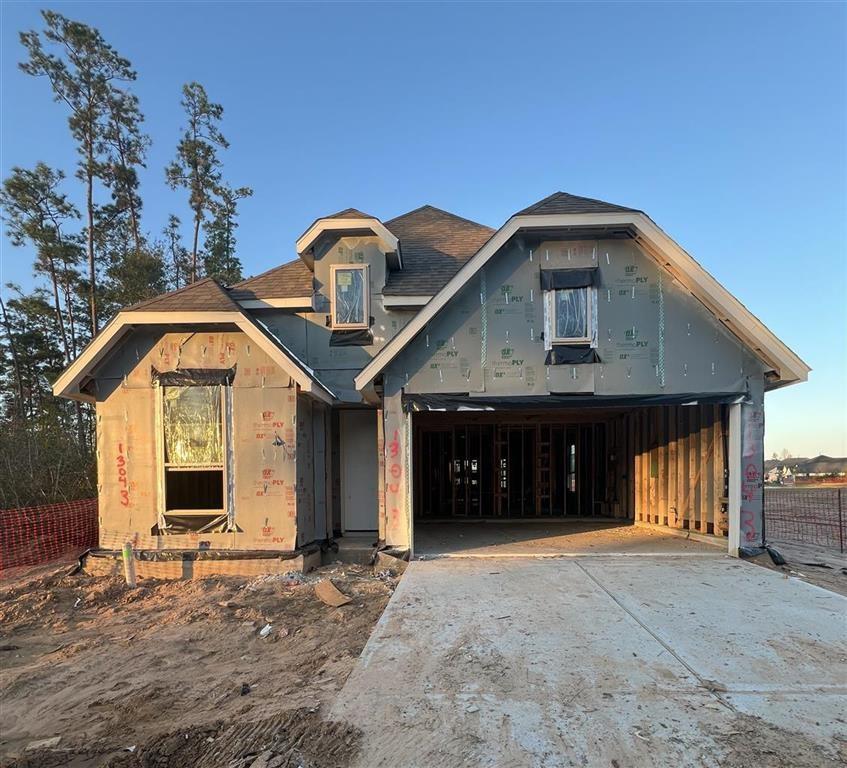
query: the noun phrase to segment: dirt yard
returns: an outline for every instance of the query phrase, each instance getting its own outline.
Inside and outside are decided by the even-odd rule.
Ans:
[[[787,562],[783,565],[776,565],[768,554],[764,553],[750,560],[764,567],[782,572],[786,578],[793,577],[824,588],[847,597],[847,555],[833,549],[814,545],[787,541],[772,541],[771,545],[782,557]]]
[[[5,767],[100,766],[135,768],[154,766],[252,766],[256,768],[328,768],[347,765],[358,749],[359,732],[349,726],[325,723],[322,716],[341,689],[397,582],[385,571],[376,576],[370,568],[336,564],[302,577],[270,576],[253,578],[213,577],[189,581],[141,580],[133,591],[118,578],[67,574],[68,566],[0,582],[0,765]],[[325,604],[315,595],[315,584],[328,578],[353,601],[336,609]]]

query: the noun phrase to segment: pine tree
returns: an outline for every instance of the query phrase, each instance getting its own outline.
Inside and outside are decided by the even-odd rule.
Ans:
[[[168,282],[171,288],[175,290],[188,285],[191,272],[191,264],[189,252],[182,244],[180,229],[181,223],[179,218],[172,213],[168,219],[168,223],[162,232],[164,239],[164,250],[167,267]]]
[[[65,311],[69,313],[67,319],[70,324],[74,324],[72,306],[67,304],[69,275],[80,257],[77,241],[65,237],[63,225],[79,218],[79,213],[59,189],[64,177],[63,172],[54,170],[40,162],[33,170],[14,167],[0,190],[0,204],[4,208],[8,235],[14,246],[30,244],[34,247],[36,255],[34,271],[47,277],[51,287],[55,325],[61,342],[60,346],[66,366],[73,359],[74,351],[66,324]],[[62,292],[66,305],[63,310]]]
[[[218,126],[223,114],[223,106],[210,101],[203,86],[195,81],[183,86],[181,104],[186,113],[187,125],[178,144],[176,158],[165,170],[167,184],[173,189],[184,188],[189,191],[189,205],[193,213],[193,239],[191,251],[191,282],[197,281],[198,273],[198,252],[200,228],[210,211],[216,192],[220,186],[221,172],[221,163],[218,157],[218,149],[227,149],[228,145]]]
[[[9,285],[15,297],[2,303],[4,333],[0,340],[0,386],[3,423],[0,433],[0,508],[19,506],[90,497],[96,492],[96,474],[92,443],[93,425],[90,412],[79,404],[52,397],[51,384],[65,366],[49,292],[39,288],[24,295],[17,286]],[[17,370],[10,370],[6,362],[17,357]],[[13,385],[20,395],[8,397]],[[73,440],[75,421],[77,425],[77,439]],[[15,384],[9,379],[20,376]]]
[[[46,27],[41,34],[35,31],[21,33],[20,38],[28,54],[28,60],[19,65],[26,74],[48,78],[56,101],[64,103],[69,109],[68,123],[80,157],[77,175],[84,183],[86,200],[85,210],[87,225],[85,232],[88,267],[88,295],[91,335],[95,336],[99,329],[97,301],[97,261],[95,255],[95,220],[97,207],[94,200],[95,181],[103,177],[104,169],[101,151],[104,135],[116,96],[120,92],[117,83],[135,81],[136,75],[128,60],[120,56],[103,38],[97,30],[51,11],[41,11]],[[48,52],[47,46],[51,46],[57,53]]]
[[[140,252],[144,246],[140,221],[142,202],[139,192],[138,168],[143,167],[150,140],[141,130],[143,119],[137,99],[134,95],[121,91],[115,91],[109,100],[107,117],[99,147],[104,158],[103,169],[103,181],[111,191],[113,208],[129,217],[129,232],[136,252]]]
[[[236,241],[235,232],[238,226],[237,219],[237,205],[239,200],[252,196],[253,192],[251,188],[245,187],[234,189],[224,184],[217,192],[218,197],[211,207],[213,218],[205,224],[204,261],[205,274],[214,278],[227,285],[231,285],[242,280],[242,265],[235,252]]]
[[[160,243],[150,243],[144,238],[138,248],[134,244],[131,217],[124,215],[116,215],[107,226],[99,227],[98,245],[106,264],[103,277],[102,301],[104,311],[113,314],[125,307],[164,292],[167,288],[163,248]]]

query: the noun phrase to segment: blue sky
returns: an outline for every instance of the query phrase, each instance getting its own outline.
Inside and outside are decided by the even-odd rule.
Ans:
[[[41,160],[72,173],[75,159],[62,107],[52,102],[47,84],[19,73],[19,30],[40,27],[39,9],[46,6],[97,27],[140,73],[136,88],[154,142],[143,179],[145,229],[158,233],[171,211],[187,219],[184,195],[165,188],[162,168],[172,158],[181,123],[179,93],[182,83],[198,79],[225,108],[225,176],[234,185],[250,184],[256,196],[243,204],[238,249],[248,275],[294,258],[293,241],[316,216],[353,205],[385,220],[427,202],[497,227],[512,213],[558,189],[643,209],[814,368],[809,382],[767,395],[766,451],[847,456],[847,3],[602,4],[110,3],[2,3],[0,172]],[[31,255],[2,240],[2,280],[29,284]],[[79,190],[71,178],[66,189],[78,199]]]

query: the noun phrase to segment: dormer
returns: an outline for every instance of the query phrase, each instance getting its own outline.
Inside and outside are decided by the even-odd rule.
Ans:
[[[386,272],[403,269],[400,243],[397,237],[377,218],[353,208],[349,208],[334,214],[317,219],[296,242],[296,249],[299,257],[314,271],[315,247],[323,237],[339,238],[354,235],[373,235],[379,238],[386,250]]]

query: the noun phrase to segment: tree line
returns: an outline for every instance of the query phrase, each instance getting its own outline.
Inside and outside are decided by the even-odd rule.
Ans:
[[[23,56],[19,68],[60,105],[77,154],[74,168],[54,168],[40,161],[31,167],[14,166],[0,188],[0,205],[9,243],[34,252],[32,289],[7,282],[8,299],[0,298],[0,507],[24,506],[96,495],[95,429],[93,407],[52,397],[51,384],[119,309],[210,275],[227,285],[242,280],[242,265],[236,253],[238,206],[253,193],[249,186],[232,186],[223,176],[222,153],[230,146],[222,132],[223,107],[210,99],[203,85],[193,81],[182,86],[183,126],[171,161],[164,170],[162,180],[169,189],[185,191],[191,236],[187,245],[182,238],[183,222],[173,213],[165,221],[147,225],[140,179],[153,139],[145,132],[142,108],[132,89],[138,74],[127,60],[94,28],[49,10],[42,11],[43,29],[20,32]]]

